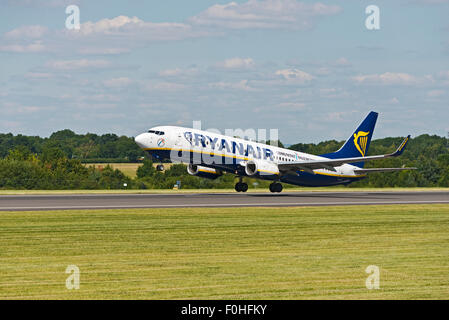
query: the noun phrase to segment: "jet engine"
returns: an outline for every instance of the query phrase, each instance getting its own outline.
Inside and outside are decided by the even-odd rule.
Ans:
[[[277,165],[273,163],[265,161],[259,161],[251,160],[246,163],[245,170],[246,175],[253,177],[258,176],[256,177],[264,178],[268,179],[276,177],[279,175],[279,170]]]
[[[221,171],[206,167],[192,164],[187,165],[187,172],[191,175],[209,179],[215,179],[222,175]]]

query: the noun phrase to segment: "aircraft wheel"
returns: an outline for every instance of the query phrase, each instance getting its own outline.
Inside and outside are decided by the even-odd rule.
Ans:
[[[164,170],[164,166],[161,164],[160,164],[156,166],[156,170],[159,171],[163,171]]]
[[[235,189],[237,192],[241,192],[242,190],[242,183],[239,182],[235,184]]]
[[[270,192],[277,193],[281,192],[283,189],[283,188],[282,184],[274,182],[269,185],[269,188]]]
[[[283,188],[283,187],[281,183],[276,183],[276,185],[275,192],[279,192],[278,193],[282,192]]]
[[[246,192],[248,189],[248,184],[246,183],[241,183],[241,190],[242,192]]]

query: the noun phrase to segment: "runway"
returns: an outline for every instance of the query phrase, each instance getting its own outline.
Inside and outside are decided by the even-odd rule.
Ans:
[[[256,207],[322,206],[373,205],[402,204],[449,204],[449,191],[430,191],[428,192],[284,192],[279,194],[263,193],[191,193],[141,194],[81,194],[59,195],[0,195],[0,211],[57,210],[105,209],[142,208],[174,208],[209,207]]]

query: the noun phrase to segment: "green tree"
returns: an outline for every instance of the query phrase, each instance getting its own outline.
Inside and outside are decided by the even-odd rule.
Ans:
[[[445,171],[441,176],[441,177],[438,182],[438,186],[443,187],[449,187],[449,166]]]
[[[143,164],[142,166],[139,166],[136,172],[137,179],[138,178],[151,177],[155,174],[156,170],[153,166],[153,162],[152,161],[148,159],[144,159]]]
[[[8,154],[6,158],[9,160],[24,161],[30,160],[34,157],[28,147],[21,145],[20,145],[13,148],[15,149],[9,150]]]
[[[55,163],[59,161],[60,160],[66,159],[66,154],[60,149],[56,147],[45,147],[43,150],[41,157],[41,160],[46,163]]]

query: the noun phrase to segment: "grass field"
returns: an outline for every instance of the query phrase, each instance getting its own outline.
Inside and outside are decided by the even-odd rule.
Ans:
[[[143,164],[139,163],[92,163],[85,164],[86,167],[93,166],[96,168],[103,168],[107,166],[108,165],[112,167],[113,169],[117,169],[123,172],[123,173],[133,179],[136,175],[137,168]]]
[[[394,206],[271,208],[230,208],[57,211],[41,212],[0,212],[0,299],[83,299],[87,298],[108,299],[128,298],[147,299],[335,299],[449,299],[449,205],[399,205]],[[380,269],[380,290],[367,290],[365,267],[376,264]],[[80,268],[80,290],[66,290],[66,267],[73,264]]]
[[[108,165],[112,167],[113,169],[117,169],[123,172],[123,173],[131,178],[135,178],[136,174],[137,168],[143,164],[141,163],[86,163],[85,166],[90,167],[88,166],[93,166],[97,168],[103,168],[107,166]],[[165,169],[169,169],[172,164],[173,163],[164,163],[164,167]],[[153,165],[155,168],[158,164],[159,163],[154,163]]]

